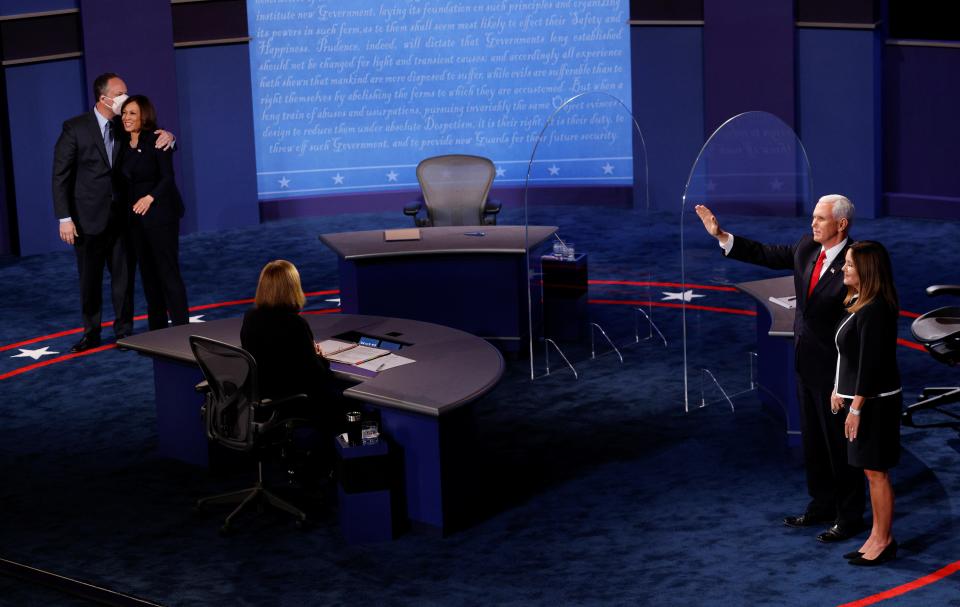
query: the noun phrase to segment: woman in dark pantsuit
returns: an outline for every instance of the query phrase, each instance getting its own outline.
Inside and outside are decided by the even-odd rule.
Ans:
[[[900,377],[896,360],[898,304],[889,255],[880,242],[862,241],[849,246],[843,268],[844,282],[848,290],[846,300],[848,315],[839,323],[836,335],[837,350],[839,355],[831,404],[834,414],[849,406],[845,424],[845,434],[849,444],[847,451],[849,465],[863,469],[869,483],[873,522],[870,536],[858,550],[844,555],[852,565],[869,566],[878,565],[896,557],[897,545],[892,533],[894,495],[888,471],[900,461],[900,416],[902,404]]]
[[[189,322],[186,292],[179,266],[179,223],[184,211],[182,199],[174,181],[172,152],[155,148],[156,112],[148,97],[136,95],[123,102],[121,114],[125,135],[118,143],[120,150],[117,162],[118,190],[130,212],[129,229],[140,272],[148,310],[149,330],[165,328],[168,324],[181,325]]]

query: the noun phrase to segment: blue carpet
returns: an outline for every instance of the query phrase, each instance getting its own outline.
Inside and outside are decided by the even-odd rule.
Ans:
[[[647,342],[626,348],[622,365],[613,355],[577,360],[580,381],[562,371],[530,383],[527,360],[511,360],[502,383],[478,404],[477,500],[473,525],[444,539],[411,532],[388,544],[346,546],[331,509],[317,508],[317,525],[302,533],[280,517],[263,517],[227,539],[216,535],[217,517],[195,517],[190,508],[195,498],[246,483],[235,473],[217,475],[157,458],[151,363],[133,353],[108,350],[0,379],[1,556],[169,605],[840,605],[907,583],[960,559],[960,468],[957,464],[960,441],[952,430],[903,430],[903,463],[892,472],[898,499],[895,529],[903,553],[892,565],[876,569],[849,568],[839,556],[853,545],[824,546],[813,539],[818,530],[788,530],[779,522],[783,515],[800,512],[806,501],[803,472],[797,452],[786,447],[778,422],[765,416],[752,392],[735,399],[736,413],[716,404],[684,414],[679,376],[679,311],[654,307],[655,318],[671,345]],[[262,263],[281,256],[298,264],[307,292],[337,288],[336,258],[316,240],[321,232],[401,226],[404,220],[394,213],[305,219],[183,238],[183,269],[193,307],[250,298]],[[678,220],[617,209],[563,208],[555,211],[556,224],[591,256],[591,279],[679,282]],[[76,276],[71,252],[0,261],[0,346],[78,327]],[[939,275],[945,248],[960,240],[960,224],[883,218],[859,221],[854,235],[884,241],[892,251],[903,309],[921,313],[942,302],[925,298],[923,289],[934,282],[960,282],[955,275]],[[754,317],[704,312],[697,317],[702,331],[721,336],[703,356],[724,373],[740,374],[754,334]],[[924,385],[956,384],[958,376],[922,352],[901,348],[900,361],[908,403]],[[706,284],[726,284],[774,275],[757,268],[723,260],[716,251],[687,278]],[[0,575],[0,605],[78,605],[84,602]],[[737,217],[727,219],[724,227],[743,235],[786,234],[789,242],[805,228],[806,219]],[[960,605],[956,575],[887,601],[885,605]],[[65,352],[78,336],[72,333],[0,352],[0,376],[35,362],[29,358],[10,358],[22,348]],[[592,305],[590,316],[622,337],[633,330],[629,306]],[[662,288],[599,284],[591,289],[591,299],[662,299]],[[710,305],[752,310],[754,302],[743,294],[721,294]],[[193,311],[205,320],[238,316],[244,303]],[[309,297],[311,309],[336,308],[335,294]],[[518,213],[507,210],[501,223],[517,222]],[[903,319],[900,337],[909,337],[909,319]],[[138,293],[137,311],[146,309]]]

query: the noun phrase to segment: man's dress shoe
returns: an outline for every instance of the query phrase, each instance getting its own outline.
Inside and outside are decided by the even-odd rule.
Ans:
[[[862,523],[853,523],[841,524],[837,523],[825,531],[817,535],[817,539],[821,542],[828,543],[843,541],[853,537],[861,533],[865,530],[865,525]]]
[[[788,516],[783,519],[784,525],[795,528],[806,527],[814,525],[818,525],[824,523],[833,522],[834,518],[833,516],[824,516],[806,513],[796,516]]]
[[[78,353],[86,351],[93,348],[99,347],[101,344],[99,338],[94,338],[89,336],[85,336],[70,348],[70,353]]]
[[[875,559],[866,559],[861,556],[857,558],[849,560],[849,564],[856,566],[876,566],[895,559],[898,547],[897,543],[894,539]]]

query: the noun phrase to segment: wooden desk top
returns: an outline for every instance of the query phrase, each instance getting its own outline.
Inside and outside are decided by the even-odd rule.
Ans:
[[[522,254],[551,237],[558,230],[555,226],[460,226],[448,227],[432,227],[420,228],[420,240],[396,241],[384,241],[384,230],[333,233],[320,235],[320,240],[344,259],[354,259],[433,254],[474,254],[479,253]]]
[[[344,391],[345,396],[366,402],[432,416],[439,416],[479,398],[488,392],[498,383],[504,371],[504,361],[499,351],[483,339],[456,329],[414,320],[338,314],[304,314],[318,340],[351,331],[411,344],[397,354],[414,359],[414,363],[374,373],[333,362],[331,367],[337,376],[358,383]],[[147,355],[196,364],[188,342],[189,335],[199,335],[239,346],[242,317],[180,326],[139,334],[120,340],[118,344]]]

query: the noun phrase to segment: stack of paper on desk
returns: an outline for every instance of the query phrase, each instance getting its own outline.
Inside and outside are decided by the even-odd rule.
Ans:
[[[355,345],[351,347],[329,355],[325,356],[328,360],[345,364],[354,365],[360,364],[388,354],[391,351],[362,345]]]
[[[358,344],[332,339],[328,339],[317,344],[320,349],[321,355],[326,358],[332,355],[354,347]]]
[[[383,371],[392,368],[416,362],[412,359],[408,358],[391,353],[357,365],[358,367],[377,372]]]

